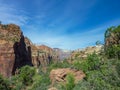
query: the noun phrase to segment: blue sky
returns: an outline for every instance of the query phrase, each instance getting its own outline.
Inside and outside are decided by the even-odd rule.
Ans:
[[[31,39],[32,42],[34,43],[47,45],[53,48],[56,47],[64,49],[73,49],[82,48],[87,46],[94,45],[97,40],[103,41],[104,39],[104,33],[107,28],[111,26],[116,26],[120,24],[120,0],[0,0],[0,20],[1,20],[3,24],[14,23],[20,26],[22,30],[24,33],[24,35]]]

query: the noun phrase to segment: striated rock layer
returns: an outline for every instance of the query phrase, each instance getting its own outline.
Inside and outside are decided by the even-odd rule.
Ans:
[[[12,24],[4,25],[0,24],[0,74],[1,74],[6,77],[10,77],[12,74],[16,74],[16,70],[25,65],[32,65],[30,66],[34,65],[35,67],[39,67],[40,65],[43,66],[47,66],[52,60],[56,60],[56,62],[59,58],[58,55],[56,55],[53,49],[44,45],[40,46],[33,45],[31,41],[26,37],[25,38],[22,32],[21,33],[20,27],[14,24]]]
[[[2,44],[2,46],[0,43],[0,74],[4,75],[3,76],[7,77],[12,75],[12,71],[14,63],[14,55],[15,57],[14,52],[12,45],[9,44],[9,46],[6,42],[6,44]]]

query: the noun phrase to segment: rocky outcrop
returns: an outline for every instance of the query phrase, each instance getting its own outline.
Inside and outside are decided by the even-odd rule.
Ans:
[[[40,65],[42,66],[46,66],[53,60],[57,61],[58,60],[58,56],[54,53],[53,49],[44,45],[40,46],[37,46],[33,44],[32,43],[26,36],[25,38],[21,30],[20,31],[20,27],[14,24],[12,24],[4,25],[0,24],[0,74],[1,74],[6,77],[10,77],[13,74],[15,74],[16,70],[25,65],[34,65],[35,67],[39,67]]]
[[[4,25],[0,24],[0,40],[6,40],[6,41],[14,43],[15,42],[19,41],[20,37],[20,33],[21,33],[20,27],[14,24],[12,24]]]
[[[58,55],[55,53],[53,49],[49,47],[44,45],[39,45],[41,46],[34,46],[34,49],[32,49],[32,60],[33,64],[35,67],[39,67],[40,65],[45,67],[49,64],[54,60],[54,62],[57,62],[59,59]]]
[[[100,54],[102,50],[103,52],[104,48],[103,45],[96,45],[98,46],[93,46],[85,48],[80,50],[80,49],[77,50],[72,52],[71,57],[71,59],[79,58],[83,58],[82,59],[87,57],[88,54],[91,54],[95,52],[96,54]]]
[[[83,71],[79,71],[74,69],[66,68],[61,68],[63,69],[59,68],[61,69],[53,69],[50,73],[50,78],[52,82],[52,86],[53,85],[56,83],[62,82],[66,82],[66,77],[69,73],[73,74],[75,79],[75,83],[76,83],[81,80],[85,77],[85,73],[84,75]]]
[[[15,42],[19,41],[20,37],[20,31],[21,33],[20,28],[20,27],[13,24],[5,25],[0,24],[0,74],[1,74],[6,77],[8,77],[12,75],[13,65],[14,67],[15,58],[13,46]]]
[[[18,69],[23,66],[28,65],[32,66],[31,52],[31,48],[29,45],[26,49],[25,39],[23,34],[21,31],[21,37],[19,42],[15,42],[13,46],[14,49],[15,59],[13,70],[13,74],[15,74],[16,69]]]

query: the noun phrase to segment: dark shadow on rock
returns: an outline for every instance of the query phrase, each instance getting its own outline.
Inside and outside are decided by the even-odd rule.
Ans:
[[[26,65],[28,65],[32,66],[32,62],[31,53],[31,48],[29,45],[26,50],[26,46],[24,36],[22,32],[21,35],[20,42],[15,42],[13,46],[14,50],[15,58],[14,65],[12,73],[14,75],[17,69],[20,69],[18,68],[22,67]]]

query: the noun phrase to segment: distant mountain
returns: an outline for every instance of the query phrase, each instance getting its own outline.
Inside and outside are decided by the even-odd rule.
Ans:
[[[53,48],[55,52],[59,55],[60,60],[63,60],[69,58],[71,54],[71,51],[69,50],[61,49],[57,48]]]

